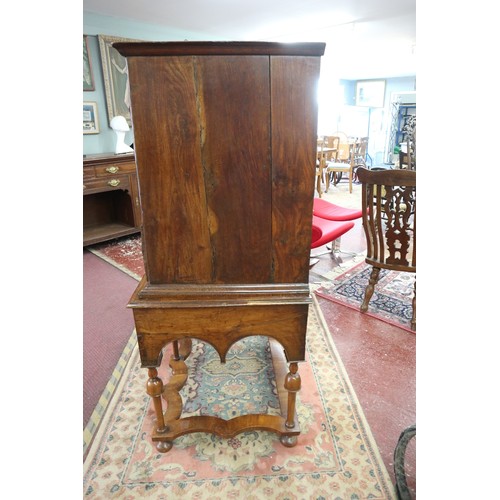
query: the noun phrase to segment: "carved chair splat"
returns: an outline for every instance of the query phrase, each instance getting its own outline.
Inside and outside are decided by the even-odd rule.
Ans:
[[[383,170],[370,170],[360,167],[358,171],[358,177],[362,185],[362,200],[363,226],[367,243],[367,253],[365,261],[373,267],[365,293],[363,302],[360,308],[362,312],[366,312],[378,281],[380,270],[385,269],[405,272],[416,273],[416,170],[391,169]],[[413,312],[411,322],[412,329],[416,330],[416,279],[412,304]]]

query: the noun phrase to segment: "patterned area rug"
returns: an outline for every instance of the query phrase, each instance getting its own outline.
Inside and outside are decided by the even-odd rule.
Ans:
[[[141,235],[135,235],[98,244],[87,247],[89,251],[138,280],[140,280],[144,274],[144,265],[142,251],[142,244]]]
[[[359,309],[364,297],[366,287],[368,283],[372,267],[363,262],[329,282],[324,282],[315,289],[315,293],[322,298],[353,308],[361,314],[365,314],[412,332],[410,324],[412,315],[412,301],[414,290],[415,274],[391,271],[381,269],[378,282],[366,313],[361,313]]]
[[[107,409],[84,464],[84,498],[186,498],[209,499],[245,498],[252,499],[270,498],[395,499],[394,490],[369,428],[335,347],[328,332],[318,304],[315,300],[310,310],[308,327],[307,362],[299,365],[303,388],[298,394],[297,408],[302,432],[294,449],[284,447],[274,433],[259,431],[242,433],[229,440],[203,433],[189,434],[176,439],[172,450],[165,454],[159,454],[149,437],[154,415],[151,402],[145,391],[148,370],[140,368],[138,351],[135,347],[114,396]],[[277,412],[279,407],[276,386],[268,382],[274,378],[273,370],[269,368],[269,345],[266,337],[251,337],[235,344],[229,352],[226,366],[221,365],[213,349],[204,343],[194,341],[192,353],[187,362],[191,376],[181,393],[185,406],[185,414],[221,414],[226,418],[250,411]]]

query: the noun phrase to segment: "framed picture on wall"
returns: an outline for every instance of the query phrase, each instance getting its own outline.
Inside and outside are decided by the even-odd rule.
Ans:
[[[127,61],[117,50],[112,47],[112,44],[116,42],[131,42],[139,40],[103,35],[98,35],[104,82],[108,118],[109,124],[115,116],[124,116],[130,126],[132,125],[130,114],[130,97]]]
[[[88,37],[85,35],[83,35],[83,91],[93,91],[95,90],[93,73],[88,42]]]
[[[356,82],[356,106],[373,107],[377,108],[384,106],[385,86],[385,80],[365,80]]]
[[[97,106],[97,102],[83,102],[83,134],[97,134],[100,132],[99,128],[99,124]]]

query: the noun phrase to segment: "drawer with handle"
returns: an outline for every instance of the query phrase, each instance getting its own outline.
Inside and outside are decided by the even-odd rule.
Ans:
[[[84,180],[83,185],[83,193],[109,191],[115,189],[123,189],[127,190],[130,188],[130,184],[129,177],[124,175],[119,176],[110,176],[109,178],[103,179]]]
[[[119,164],[115,164],[95,166],[95,173],[97,177],[110,177],[115,176],[118,174],[126,174],[135,172],[135,163],[123,163]]]

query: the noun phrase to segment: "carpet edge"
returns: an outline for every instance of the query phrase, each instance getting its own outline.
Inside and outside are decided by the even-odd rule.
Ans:
[[[369,311],[363,312],[360,311],[359,307],[342,301],[340,300],[322,293],[314,289],[314,294],[319,297],[323,299],[328,301],[353,310],[360,314],[373,318],[377,320],[396,327],[411,333],[415,334],[415,331],[401,323],[396,322],[384,317],[380,315],[377,315]]]
[[[376,446],[370,450],[374,458],[373,463],[379,464],[379,470],[380,476],[384,478],[386,484],[384,485],[391,494],[395,496],[395,489],[378,447],[376,440],[372,432],[354,388],[351,382],[346,368],[343,362],[339,352],[334,342],[317,298],[312,294],[314,309],[320,324],[326,341],[329,347],[334,354],[337,361],[339,372],[342,376],[343,381],[349,391],[349,396],[353,404],[353,408],[356,407],[359,419],[361,420],[366,437],[366,443],[372,443]]]
[[[92,451],[92,446],[101,436],[106,423],[112,413],[107,410],[115,404],[116,397],[120,395],[124,384],[133,364],[132,360],[137,357],[138,349],[136,331],[134,327],[131,335],[128,340],[105,388],[83,431],[83,451],[84,463],[86,463]],[[116,374],[120,375],[117,378]]]
[[[132,271],[125,266],[117,262],[103,253],[98,250],[94,249],[90,247],[87,247],[87,250],[96,256],[100,258],[114,267],[118,269],[138,281],[140,281],[142,277]]]

